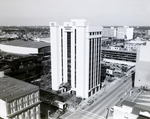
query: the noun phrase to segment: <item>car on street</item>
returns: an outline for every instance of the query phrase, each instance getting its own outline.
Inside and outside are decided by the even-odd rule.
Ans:
[[[91,99],[89,101],[88,99],[87,105],[89,106],[95,101]]]

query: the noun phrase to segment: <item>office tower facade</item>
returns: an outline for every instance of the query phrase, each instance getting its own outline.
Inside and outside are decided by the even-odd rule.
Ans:
[[[85,19],[74,19],[70,21],[72,22],[64,22],[63,26],[59,26],[56,22],[50,22],[50,26],[51,44],[51,55],[52,77],[52,89],[54,90],[58,90],[60,85],[60,84],[64,83],[69,82],[71,86],[71,90],[72,90],[76,91],[76,95],[81,97],[86,98],[90,96],[99,90],[100,90],[100,76],[101,70],[100,72],[101,66],[100,67],[101,53],[101,35],[102,27],[90,27],[87,23]]]

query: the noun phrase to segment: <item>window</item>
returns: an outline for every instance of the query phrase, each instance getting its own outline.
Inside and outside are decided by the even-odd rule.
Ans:
[[[25,114],[25,119],[29,118],[28,117],[28,111],[26,111]]]
[[[13,112],[13,108],[11,108],[10,111],[11,115]]]
[[[33,98],[34,100],[33,96],[34,98],[34,93],[33,93],[29,95],[29,105],[33,104]]]
[[[24,97],[23,98],[23,106],[24,108],[28,106],[28,95]]]
[[[39,100],[39,91],[34,94],[35,96],[35,102],[38,102]]]
[[[22,107],[22,98],[21,98],[17,100],[17,110],[19,111]]]
[[[30,109],[30,113],[32,116],[33,112],[33,109]]]

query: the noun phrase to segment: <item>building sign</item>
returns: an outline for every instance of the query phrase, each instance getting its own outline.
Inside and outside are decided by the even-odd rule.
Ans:
[[[112,75],[113,75],[113,70],[109,69],[106,69],[106,73]]]
[[[65,26],[65,28],[64,26],[65,30],[71,30],[73,28],[70,26]]]

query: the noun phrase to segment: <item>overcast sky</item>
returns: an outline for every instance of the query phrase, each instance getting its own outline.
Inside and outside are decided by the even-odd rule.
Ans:
[[[100,25],[104,26],[115,25],[119,26],[120,25],[127,25],[132,26],[130,25],[139,26],[150,26],[150,0],[0,0],[0,26],[7,25],[11,25],[9,26],[15,25],[19,26],[21,25],[25,26],[30,25],[34,26],[35,25],[46,25],[48,26],[50,21],[62,22],[66,22],[71,20],[72,19],[84,18],[88,20],[94,25]]]

